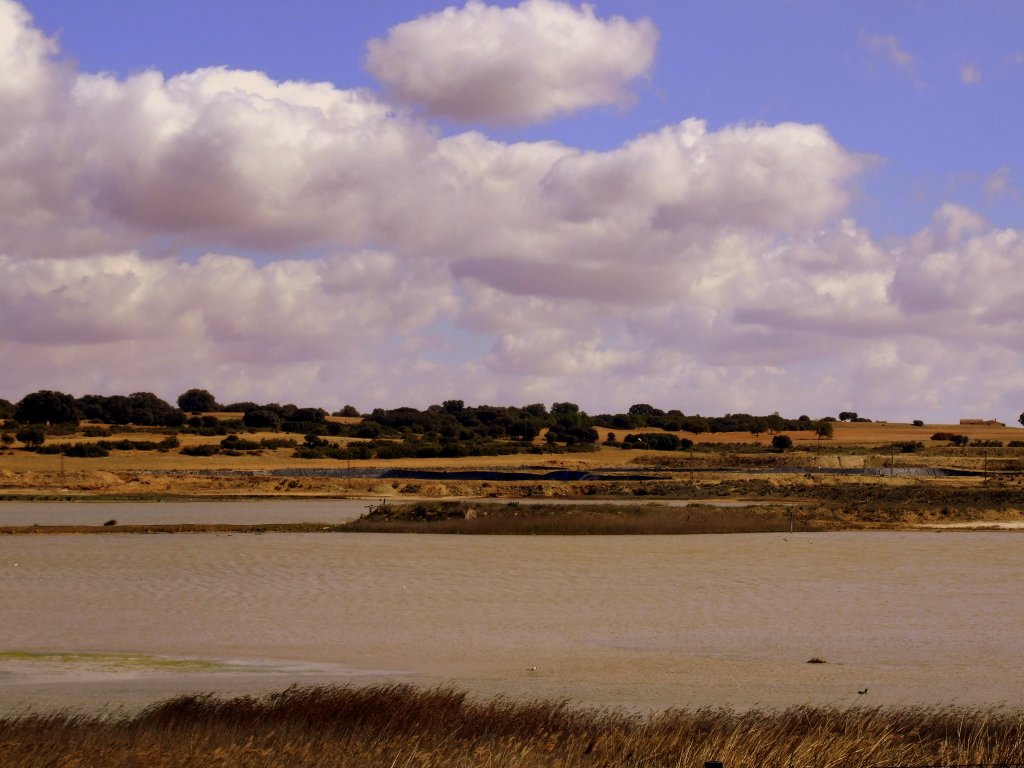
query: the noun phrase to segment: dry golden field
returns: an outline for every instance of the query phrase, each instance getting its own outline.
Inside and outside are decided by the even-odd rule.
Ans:
[[[259,455],[195,457],[184,456],[177,452],[138,451],[116,452],[105,458],[64,458],[65,469],[123,471],[134,470],[247,469],[275,469],[297,466],[313,468],[364,467],[398,467],[415,468],[438,467],[441,463],[447,468],[546,466],[553,468],[576,467],[612,467],[635,465],[648,456],[664,456],[664,452],[640,450],[624,451],[618,448],[601,445],[593,453],[526,454],[438,459],[353,460],[349,462],[334,460],[300,460],[292,458],[290,449],[268,450]],[[902,442],[921,441],[928,447],[943,445],[929,441],[935,432],[962,434],[973,440],[992,440],[1006,443],[1013,440],[1024,440],[1024,428],[1008,426],[927,424],[922,427],[893,422],[856,423],[834,422],[834,438],[818,440],[813,431],[787,431],[796,449],[811,449],[825,455],[852,448],[876,448]],[[690,439],[697,445],[733,445],[739,454],[745,444],[755,449],[769,447],[774,435],[737,432],[693,434],[676,431],[677,437]],[[60,456],[14,450],[0,451],[0,470],[50,472],[60,466]],[[182,446],[220,443],[223,438],[181,433],[178,438]],[[602,442],[610,431],[621,440],[627,434],[664,433],[655,427],[621,430],[598,428]],[[95,442],[123,437],[88,437],[79,434],[48,438],[47,443]],[[242,432],[242,438],[256,440],[290,437],[301,443],[302,435],[284,435],[274,432]],[[137,440],[159,440],[163,436],[137,433],[123,436]],[[328,437],[328,441],[340,444],[359,442],[360,438]],[[330,417],[330,421],[356,423],[361,419],[353,417]],[[543,444],[542,435],[534,443]],[[212,414],[227,417],[238,414]]]
[[[849,486],[920,483],[921,479],[799,475],[801,468],[855,469],[897,467],[991,470],[991,478],[1013,482],[1013,473],[1024,470],[1024,448],[957,448],[928,439],[936,432],[964,434],[975,440],[1007,442],[1024,437],[1024,429],[1017,427],[930,424],[922,427],[895,423],[833,423],[834,438],[818,440],[812,431],[789,433],[795,448],[782,454],[767,450],[773,435],[742,432],[695,435],[676,433],[695,442],[694,450],[677,452],[626,450],[601,444],[594,452],[522,454],[441,459],[348,460],[294,458],[290,447],[235,456],[190,457],[177,451],[113,451],[105,458],[79,458],[25,451],[18,446],[0,452],[0,495],[11,497],[80,498],[99,497],[136,498],[257,496],[261,497],[464,496],[503,496],[521,498],[538,495],[692,495],[699,486],[717,483],[737,484],[758,476],[742,474],[765,468],[790,468],[790,474],[769,482],[792,486],[841,482]],[[303,478],[291,481],[275,477],[209,477],[196,470],[383,469],[393,468],[444,470],[584,470],[616,468],[642,473],[658,467],[666,479],[658,489],[627,482],[609,483],[441,481],[407,482],[362,478]],[[928,479],[930,488],[978,485],[982,478]],[[181,445],[219,444],[223,437],[181,434]],[[97,441],[79,434],[47,438],[49,443]],[[161,440],[162,434],[115,434],[112,439]],[[301,443],[301,436],[259,432],[240,435],[246,439],[293,437]],[[748,498],[764,495],[735,487],[718,495]],[[924,449],[906,454],[890,446],[907,442],[921,443]],[[621,440],[625,430],[598,429],[603,441],[611,430]],[[729,473],[716,477],[709,469],[730,469]],[[341,444],[354,438],[328,438]],[[682,480],[691,483],[685,488],[677,487]],[[693,477],[691,470],[708,473]],[[632,432],[659,432],[651,428]]]

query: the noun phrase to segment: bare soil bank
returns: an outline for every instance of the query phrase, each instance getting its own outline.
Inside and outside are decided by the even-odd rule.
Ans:
[[[45,765],[129,766],[336,766],[356,768],[385,765],[466,767],[471,766],[698,766],[711,759],[732,766],[791,768],[915,765],[1012,765],[1024,763],[1024,713],[1003,708],[979,711],[950,708],[834,708],[796,707],[782,711],[672,710],[640,717],[612,710],[577,709],[556,701],[518,701],[507,698],[476,701],[453,689],[421,690],[401,684],[364,688],[293,688],[269,696],[223,699],[208,695],[184,696],[154,705],[135,717],[94,717],[64,713],[0,719],[3,764],[12,768]]]
[[[393,532],[565,534],[638,533],[699,533],[844,530],[871,528],[907,528],[951,523],[1023,520],[1021,488],[990,483],[968,486],[930,482],[899,484],[892,482],[860,483],[782,483],[775,481],[748,479],[710,485],[664,482],[653,488],[643,486],[632,491],[661,491],[659,495],[691,499],[757,499],[764,503],[734,508],[705,506],[667,507],[654,504],[638,505],[541,505],[517,502],[481,505],[469,501],[382,505],[344,527],[349,530]]]

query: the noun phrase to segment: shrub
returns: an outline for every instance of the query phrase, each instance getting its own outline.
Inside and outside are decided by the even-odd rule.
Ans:
[[[907,441],[903,442],[895,443],[890,448],[897,449],[903,453],[912,453],[923,449],[925,445],[921,442],[911,441]]]
[[[561,424],[556,424],[550,428],[546,435],[547,442],[560,442],[569,445],[574,445],[578,443],[596,443],[599,439],[599,435],[596,429],[585,425],[577,426]],[[673,437],[670,434],[665,437]]]
[[[260,441],[260,446],[265,449],[294,448],[299,444],[294,439],[288,438],[265,438]]]
[[[680,449],[681,441],[676,435],[663,433],[654,433],[650,434],[628,434],[623,441],[623,445],[629,445],[635,448],[646,448],[651,450],[668,451],[674,451]],[[690,444],[692,447],[692,440]]]
[[[181,449],[181,455],[200,457],[206,457],[214,455],[220,452],[220,446],[212,444],[202,444],[198,445],[186,446]]]
[[[70,457],[91,458],[101,458],[109,456],[109,451],[100,444],[92,443],[77,443],[63,447],[63,454]]]
[[[224,438],[220,444],[222,448],[235,451],[252,451],[261,450],[264,446],[260,441],[246,440],[240,438],[235,433]]]
[[[320,435],[326,434],[330,431],[326,423],[322,423],[307,421],[298,421],[289,419],[282,422],[279,427],[280,431],[305,435],[310,433],[314,433]]]
[[[297,447],[292,455],[296,458],[309,459],[337,459],[372,458],[372,451],[366,448],[360,451],[350,451],[330,443],[315,446],[305,445]],[[357,444],[361,446],[366,444]]]
[[[27,449],[37,448],[43,444],[45,440],[45,429],[40,425],[30,425],[19,430],[16,434],[16,438],[25,445]]]
[[[912,422],[913,426],[918,427],[924,427],[924,423],[921,419],[917,419]]]
[[[777,434],[772,439],[772,447],[778,451],[783,451],[792,448],[793,442],[790,436],[782,434]]]
[[[258,429],[263,428],[274,430],[278,430],[281,423],[281,418],[275,411],[263,408],[259,408],[245,412],[243,418],[243,422],[246,427]]]

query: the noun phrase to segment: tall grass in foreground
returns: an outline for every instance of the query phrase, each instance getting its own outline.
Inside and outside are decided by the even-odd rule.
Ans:
[[[783,711],[673,710],[649,716],[571,707],[563,702],[525,702],[504,698],[476,701],[453,689],[422,690],[404,684],[362,688],[340,687],[295,688],[260,698],[221,699],[208,695],[184,696],[158,704],[133,717],[94,717],[64,713],[0,719],[0,766],[15,768],[42,766],[155,766],[287,766],[304,767],[435,766],[681,766],[701,768],[705,760],[721,759],[728,768],[796,768],[1024,763],[1024,711],[999,709],[975,710],[944,708],[835,708],[795,707]]]

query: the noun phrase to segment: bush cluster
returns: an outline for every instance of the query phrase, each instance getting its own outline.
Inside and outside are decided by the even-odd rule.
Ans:
[[[626,434],[621,447],[625,449],[633,448],[666,451],[688,450],[693,447],[693,441],[686,438],[680,438],[673,434],[665,433],[650,433],[646,434]]]
[[[633,404],[625,414],[603,414],[592,417],[594,426],[625,430],[647,427],[655,427],[671,432],[688,432],[694,434],[740,431],[753,433],[812,430],[817,426],[808,416],[802,415],[796,419],[783,418],[777,412],[767,416],[758,416],[745,413],[729,414],[719,417],[706,417],[698,415],[686,415],[678,410],[663,411],[648,404]]]
[[[258,441],[240,438],[236,433],[228,436],[218,444],[200,444],[183,447],[181,451],[183,455],[198,457],[207,457],[221,453],[225,455],[235,456],[283,448],[294,448],[299,444],[292,438],[265,438]]]
[[[37,452],[43,454],[62,454],[69,457],[92,458],[100,458],[108,456],[111,451],[154,451],[165,452],[179,447],[180,443],[177,437],[170,436],[160,441],[141,441],[125,439],[119,440],[102,440],[90,443],[54,443],[38,447]]]

